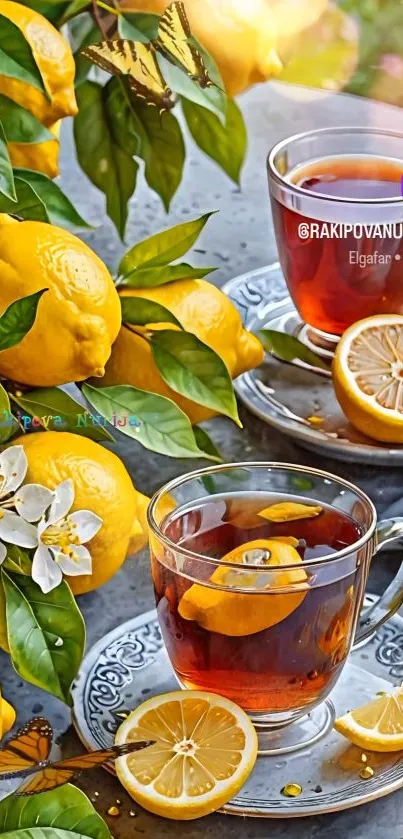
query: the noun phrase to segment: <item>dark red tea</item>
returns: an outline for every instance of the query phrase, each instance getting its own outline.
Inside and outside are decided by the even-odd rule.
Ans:
[[[160,625],[169,655],[179,679],[188,688],[211,691],[225,695],[249,711],[264,712],[304,708],[329,692],[336,680],[347,656],[361,585],[362,568],[353,552],[347,559],[304,568],[304,561],[327,557],[356,542],[362,536],[359,524],[339,510],[324,505],[315,517],[275,523],[262,517],[261,513],[266,507],[287,499],[262,493],[239,493],[202,500],[199,505],[168,516],[160,529],[176,544],[193,552],[218,560],[241,546],[246,546],[243,563],[251,560],[248,543],[281,537],[294,537],[298,553],[296,571],[283,572],[281,594],[266,589],[264,574],[251,570],[252,591],[245,594],[244,581],[238,583],[235,568],[235,586],[242,586],[243,593],[228,591],[228,586],[234,584],[223,566],[205,563],[189,558],[183,559],[179,572],[171,551],[159,558],[151,554],[153,577]],[[296,594],[291,592],[289,582],[302,579],[306,579],[305,590]],[[314,505],[312,499],[296,498],[299,504]],[[193,619],[189,610],[189,599],[194,612]],[[253,565],[258,560],[252,553]]]
[[[319,159],[298,167],[288,177],[289,181],[318,197],[317,214],[314,219],[282,205],[276,198],[272,197],[272,207],[280,260],[292,299],[305,321],[316,328],[338,336],[353,322],[374,314],[387,313],[403,313],[403,207],[397,222],[386,223],[385,206],[380,203],[377,212],[370,222],[357,202],[370,199],[374,202],[402,198],[403,161],[391,160],[374,157],[342,156]],[[332,223],[325,221],[329,216],[338,229],[332,231]],[[349,199],[352,204],[345,204],[339,199]],[[354,230],[349,230],[346,225],[354,223]],[[333,202],[329,211],[329,197]],[[354,219],[350,213],[354,206]],[[337,212],[338,222],[333,221]]]

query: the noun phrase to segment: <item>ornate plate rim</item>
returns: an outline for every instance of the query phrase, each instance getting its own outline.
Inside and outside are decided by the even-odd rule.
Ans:
[[[298,800],[302,806],[306,800],[307,805],[299,810],[296,801],[291,802],[289,807],[277,812],[272,809],[268,811],[262,810],[246,802],[242,804],[242,797],[238,795],[236,803],[229,802],[217,812],[228,815],[243,817],[273,819],[289,819],[302,818],[322,815],[328,813],[341,812],[370,802],[390,794],[403,787],[403,761],[389,768],[386,772],[400,772],[400,777],[379,788],[379,783],[382,779],[382,774],[376,776],[367,784],[377,788],[370,789],[365,793],[363,785],[359,782],[359,788],[363,792],[342,802],[325,804],[318,809],[320,796],[315,796],[316,806],[309,806],[309,799]],[[89,649],[82,663],[80,673],[72,687],[73,706],[72,713],[73,724],[80,739],[87,749],[91,750],[96,742],[81,711],[83,696],[88,676],[99,653],[115,641],[128,630],[132,631],[150,622],[158,621],[156,609],[151,609],[119,625],[106,634]],[[399,624],[403,631],[403,617],[396,613],[388,624]],[[112,765],[105,767],[111,774],[115,774]]]
[[[394,467],[403,464],[403,445],[399,448],[381,448],[360,443],[352,443],[346,440],[335,441],[327,437],[317,429],[302,425],[291,419],[276,414],[274,408],[269,412],[260,407],[261,395],[257,392],[250,372],[246,372],[234,380],[234,387],[238,396],[246,407],[256,416],[267,424],[296,440],[304,447],[319,453],[332,454],[335,459],[364,463],[371,463],[375,461],[380,465]],[[237,299],[232,296],[234,289],[240,287],[250,279],[281,270],[279,261],[272,264],[255,269],[235,277],[228,281],[222,286],[222,290],[237,307]],[[287,295],[280,300],[272,303],[273,311],[292,304],[291,298]],[[248,328],[253,324],[247,323]]]

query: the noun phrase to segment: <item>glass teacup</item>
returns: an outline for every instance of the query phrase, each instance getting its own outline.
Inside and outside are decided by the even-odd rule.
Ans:
[[[385,541],[399,537],[403,531],[402,519],[378,523],[375,509],[369,498],[358,488],[344,480],[320,470],[275,463],[243,463],[210,467],[178,478],[159,490],[149,506],[151,563],[159,621],[168,654],[180,684],[185,688],[216,692],[233,700],[248,712],[259,729],[273,732],[303,718],[302,727],[276,741],[276,747],[294,748],[294,743],[311,742],[331,724],[330,706],[322,705],[340,677],[353,643],[368,637],[398,609],[403,599],[403,585],[398,576],[373,609],[360,616],[371,559]]]

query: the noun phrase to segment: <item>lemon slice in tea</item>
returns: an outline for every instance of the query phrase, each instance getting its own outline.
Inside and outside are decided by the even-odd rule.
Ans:
[[[237,794],[249,776],[256,762],[258,745],[256,732],[247,714],[230,700],[214,694],[196,691],[177,691],[154,697],[145,702],[129,715],[119,728],[116,737],[116,744],[145,739],[155,741],[154,745],[116,760],[115,765],[119,779],[128,792],[141,806],[155,814],[177,820],[190,820],[212,813]]]
[[[363,749],[378,752],[391,752],[403,750],[403,687],[399,686],[390,693],[379,697],[337,719],[334,726],[338,732],[342,734],[357,746]]]
[[[337,398],[346,416],[355,427],[370,437],[382,442],[403,443],[403,315],[377,315],[358,322],[349,328],[341,338],[336,350],[333,366],[333,381]]]
[[[221,560],[244,566],[261,564],[264,569],[261,573],[255,569],[238,571],[232,568],[218,567],[207,582],[207,585],[195,584],[188,589],[180,600],[178,611],[183,619],[196,621],[201,626],[209,631],[231,636],[244,636],[257,633],[278,623],[290,615],[303,601],[308,591],[307,576],[302,567],[303,562],[295,547],[296,541],[293,537],[280,537],[268,539],[259,539],[243,544],[225,555]],[[296,566],[295,570],[288,568],[283,571],[279,569],[270,573],[265,569],[270,566]],[[298,586],[295,591],[274,593],[277,590],[294,585]],[[245,593],[238,591],[225,591],[219,587],[247,589]],[[300,591],[302,583],[305,589]]]

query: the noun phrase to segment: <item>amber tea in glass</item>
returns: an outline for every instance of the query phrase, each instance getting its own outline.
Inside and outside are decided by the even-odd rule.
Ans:
[[[217,605],[218,614],[209,622],[209,610],[217,592],[206,587],[199,600],[193,600],[193,620],[185,596],[192,584],[184,575],[153,558],[153,575],[159,620],[165,643],[175,670],[182,684],[189,688],[223,693],[246,709],[256,712],[282,711],[285,704],[289,710],[317,701],[318,697],[332,688],[345,661],[353,628],[355,587],[359,590],[362,567],[352,566],[342,579],[330,580],[325,563],[316,573],[315,586],[310,587],[299,566],[301,584],[306,583],[306,588],[300,592],[275,593],[274,574],[265,579],[259,571],[251,572],[251,593],[221,592]],[[302,561],[330,556],[358,541],[362,534],[360,527],[350,516],[329,506],[324,506],[321,513],[311,518],[275,523],[266,520],[258,513],[282,502],[292,502],[315,508],[319,502],[304,498],[260,493],[239,493],[204,499],[188,509],[167,517],[161,528],[163,533],[180,547],[218,560],[237,548],[243,547],[243,562],[264,561],[266,540],[292,537]],[[223,583],[244,584],[236,571],[231,581],[229,571]],[[241,628],[238,624],[241,597],[247,613]],[[206,585],[213,575],[214,570],[209,565],[206,569]],[[182,571],[191,570],[192,559],[186,559]],[[262,591],[254,593],[260,581]],[[264,615],[256,620],[256,611]]]
[[[403,601],[398,577],[371,612],[360,615],[371,558],[381,543],[403,533],[403,519],[377,523],[373,504],[361,490],[346,481],[322,471],[284,464],[246,463],[212,467],[177,478],[153,496],[149,509],[151,568],[161,632],[176,676],[183,688],[210,691],[224,695],[246,709],[257,725],[271,731],[289,725],[309,712],[312,727],[320,708],[341,674],[354,640],[368,637],[390,616],[390,604]],[[323,724],[331,724],[329,713]],[[322,726],[319,721],[315,736]]]
[[[291,297],[304,321],[318,331],[335,338],[356,321],[375,314],[403,312],[403,202],[402,187],[403,165],[403,135],[369,128],[330,128],[295,136],[278,144],[269,155],[268,170],[273,219],[280,261]]]

